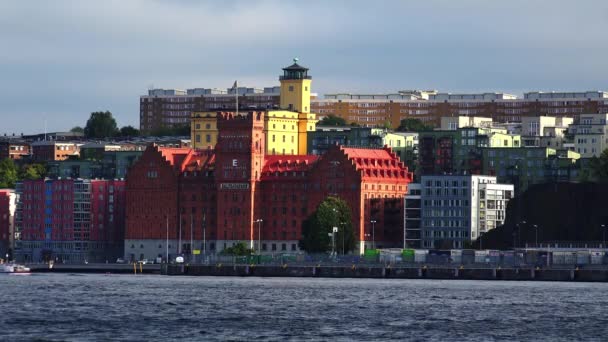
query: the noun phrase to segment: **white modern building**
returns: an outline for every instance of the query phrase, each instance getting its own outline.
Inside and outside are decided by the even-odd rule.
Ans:
[[[495,176],[468,175],[438,175],[436,176],[422,176],[420,186],[421,216],[421,248],[440,248],[444,249],[457,248],[464,248],[466,242],[475,240],[485,233],[503,224],[505,219],[507,202],[514,196],[514,186],[510,184],[498,184]]]
[[[570,125],[569,132],[573,137],[573,144],[571,149],[581,155],[581,158],[599,157],[602,152],[608,147],[608,114],[604,113],[605,114],[581,114],[578,123]]]

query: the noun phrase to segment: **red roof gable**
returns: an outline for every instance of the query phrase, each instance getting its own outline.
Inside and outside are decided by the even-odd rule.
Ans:
[[[357,171],[361,171],[364,177],[411,177],[406,166],[402,163],[394,152],[390,148],[386,147],[381,149],[361,148],[339,147],[351,162],[352,161]]]
[[[269,156],[265,156],[265,163],[262,172],[277,172],[300,171],[305,171],[309,170],[319,157],[315,155],[273,155]]]

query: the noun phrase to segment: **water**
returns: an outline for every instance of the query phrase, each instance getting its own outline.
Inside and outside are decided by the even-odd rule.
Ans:
[[[175,339],[197,341],[222,340],[321,340],[332,341],[365,340],[466,341],[517,340],[537,341],[608,340],[608,284],[578,283],[395,280],[351,279],[174,277],[136,275],[92,275],[37,274],[30,276],[0,276],[0,341],[93,341],[108,340],[165,341]]]

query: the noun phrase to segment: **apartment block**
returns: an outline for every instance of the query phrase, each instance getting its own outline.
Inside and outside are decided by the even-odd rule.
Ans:
[[[603,91],[567,92],[533,92],[525,93],[523,98],[519,98],[513,95],[502,93],[457,94],[418,91],[418,93],[410,91],[406,93],[365,95],[366,94],[327,94],[322,98],[317,98],[311,102],[312,110],[322,117],[331,114],[341,117],[349,123],[356,123],[364,126],[375,127],[388,123],[393,127],[397,127],[402,119],[415,118],[439,128],[443,117],[471,116],[492,118],[494,122],[521,122],[522,117],[544,116],[571,117],[577,119],[582,113],[608,113],[608,93]]]
[[[496,177],[475,175],[440,175],[438,176],[422,176],[420,195],[422,219],[421,230],[421,244],[423,248],[439,248],[443,249],[460,248],[465,248],[468,242],[476,240],[483,236],[486,232],[503,224],[506,216],[506,207],[508,202],[514,195],[513,184],[498,184]]]
[[[144,133],[149,134],[163,128],[175,128],[190,125],[192,113],[197,112],[219,111],[230,109],[234,110],[238,99],[239,109],[246,111],[253,109],[269,109],[278,108],[280,101],[280,87],[253,88],[239,87],[235,89],[198,88],[185,90],[173,89],[150,89],[147,95],[140,97],[140,130]]]
[[[58,141],[36,141],[31,144],[32,159],[37,162],[44,162],[64,160],[71,158],[78,158],[81,143]]]
[[[573,146],[572,150],[580,154],[582,159],[583,158],[599,157],[603,151],[608,148],[608,114],[582,114],[577,123],[570,125],[568,132],[572,137]]]
[[[19,159],[30,156],[30,143],[24,140],[18,139],[9,139],[0,141],[0,159],[10,158],[14,160]]]
[[[22,262],[37,262],[53,260],[64,262],[103,262],[116,260],[122,253],[124,235],[125,205],[125,182],[120,180],[45,179],[18,182],[16,188],[16,199],[14,258]]]

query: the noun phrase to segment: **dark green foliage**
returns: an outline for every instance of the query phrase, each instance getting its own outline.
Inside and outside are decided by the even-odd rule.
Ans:
[[[222,252],[222,254],[227,255],[242,256],[246,256],[254,254],[254,250],[252,249],[247,248],[245,244],[243,242],[239,242],[233,246],[225,249]]]
[[[328,114],[330,115],[326,116],[321,120],[317,123],[317,125],[324,126],[346,126],[346,121],[342,118],[332,114]]]
[[[18,179],[18,172],[17,167],[12,159],[6,158],[0,161],[0,188],[14,188],[15,184]]]
[[[300,242],[300,247],[310,253],[316,253],[332,251],[332,240],[330,235],[333,231],[333,227],[338,227],[338,231],[335,236],[335,241],[336,251],[341,252],[344,240],[344,251],[347,253],[355,248],[355,238],[352,225],[351,211],[347,203],[343,200],[339,198],[330,196],[320,203],[316,210],[303,224],[303,236]]]
[[[70,132],[77,133],[84,133],[84,128],[80,127],[81,126],[76,126],[71,129],[70,128]]]
[[[95,138],[102,139],[115,136],[118,132],[117,124],[110,111],[106,111],[104,112],[93,112],[88,120],[84,129],[84,133],[87,138]]]
[[[139,136],[140,133],[139,130],[129,125],[130,126],[125,126],[121,128],[119,132],[119,136],[124,137],[132,137]]]
[[[404,119],[400,121],[400,124],[396,131],[403,132],[418,132],[429,131],[433,130],[433,127],[425,124],[420,120],[419,119],[407,118],[409,119]]]
[[[586,176],[586,180],[602,183],[608,183],[608,148],[602,152],[599,158],[593,157],[589,162],[588,170],[581,171],[581,174]]]
[[[527,242],[533,244],[536,240],[534,225],[538,225],[538,242],[542,243],[550,241],[575,242],[593,241],[601,242],[603,238],[602,224],[608,225],[608,212],[605,207],[608,196],[608,184],[580,183],[546,183],[532,186],[522,195],[513,199],[508,203],[506,221],[504,225],[489,232],[483,236],[483,249],[503,249],[512,248],[515,241],[516,248],[522,246]],[[479,248],[479,240],[473,246]]]
[[[21,167],[19,178],[22,180],[34,180],[41,179],[45,177],[47,172],[45,164],[38,164],[26,164]]]

